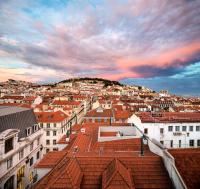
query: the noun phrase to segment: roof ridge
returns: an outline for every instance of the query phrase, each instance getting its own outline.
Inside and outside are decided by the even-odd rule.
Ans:
[[[67,164],[68,169],[66,171],[69,177],[70,181],[72,185],[72,186],[76,188],[77,182],[76,184],[74,179],[72,179],[72,174],[70,172],[69,168],[70,164],[72,167],[74,162],[78,167],[80,171],[81,177],[82,177],[83,173],[79,163],[76,157],[72,158],[74,157],[70,158],[68,165]],[[78,182],[78,177],[77,180]],[[82,180],[82,178],[80,179]]]
[[[118,172],[121,176],[127,185],[131,188],[133,188],[133,182],[131,177],[130,176],[130,169],[127,169],[123,163],[118,159],[116,159],[117,164]],[[126,169],[127,172],[130,180],[130,182],[129,184],[124,176],[126,175],[122,174],[123,173],[119,170],[118,166],[119,167],[120,164],[124,169]]]
[[[116,173],[116,167],[115,169],[111,176],[108,180],[108,181],[105,182],[105,186],[104,187],[102,183],[102,188],[107,188],[107,187],[112,179]],[[104,179],[103,179],[105,176],[105,172],[111,164],[111,163],[115,162],[115,158],[116,159],[115,157],[108,165],[105,170],[104,169],[103,176],[102,181],[106,180]]]
[[[58,167],[55,167],[59,169],[59,171],[56,177],[53,177],[52,181],[50,178],[50,181],[45,184],[50,186],[47,186],[44,188],[49,189],[50,187],[51,186],[59,179],[61,174],[65,171],[65,169],[68,165],[68,163],[67,164],[63,163],[63,162],[67,160],[67,162],[69,162],[69,159],[64,158],[63,160],[62,158],[63,161],[59,163],[62,163],[62,166],[63,170],[61,170],[59,166],[61,165],[57,164]],[[53,172],[55,172],[55,170],[56,169],[51,169],[54,170]],[[52,173],[49,175],[50,176]]]
[[[106,169],[104,170],[103,174],[102,183],[103,181],[102,186],[103,188],[107,188],[113,179],[116,175],[118,172],[119,174],[122,178],[126,184],[129,188],[134,188],[133,182],[130,176],[130,170],[126,168],[122,162],[117,158],[115,157],[108,165]],[[107,181],[105,177],[106,172],[111,164],[113,164],[113,167],[111,167],[111,170],[112,172],[110,177]],[[127,171],[127,173],[129,177],[130,178],[127,178],[131,180],[128,180],[124,177],[126,177],[122,172],[122,170],[120,170],[120,165],[123,170]],[[112,170],[113,169],[115,170]]]

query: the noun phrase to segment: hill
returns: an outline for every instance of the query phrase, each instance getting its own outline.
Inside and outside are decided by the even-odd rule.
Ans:
[[[101,78],[91,78],[85,77],[83,78],[74,78],[68,79],[58,82],[59,83],[64,83],[75,82],[73,83],[78,82],[85,82],[94,84],[99,83],[103,83],[104,85],[104,87],[116,85],[121,86],[123,86],[123,84],[121,84],[121,83],[117,81],[113,81]]]

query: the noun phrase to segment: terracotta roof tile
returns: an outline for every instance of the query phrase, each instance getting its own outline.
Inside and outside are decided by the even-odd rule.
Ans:
[[[36,163],[36,166],[34,167],[39,168],[51,168],[55,166],[64,156],[66,153],[66,151],[54,151],[50,152],[44,155],[44,156],[37,165]]]
[[[130,170],[128,170],[116,157],[114,160],[110,162],[110,163],[104,171],[103,173],[102,180],[102,187],[103,189],[120,188],[131,188],[131,189],[135,188],[133,184]]]
[[[115,119],[127,119],[132,115],[130,111],[125,110],[121,111],[117,110],[119,111],[115,111],[114,113]]]
[[[166,112],[153,114],[149,112],[145,112],[137,114],[140,118],[142,122],[158,123],[167,123],[182,122],[186,123],[193,122],[199,122],[200,120],[200,113],[190,112]]]
[[[68,142],[66,140],[66,135],[64,135],[58,140],[57,144],[67,144]]]
[[[88,112],[85,116],[86,117],[113,117],[113,113],[111,109],[103,109],[102,112],[97,110],[97,109],[93,110],[92,110]]]
[[[47,123],[60,122],[68,118],[68,116],[64,113],[62,111],[58,111],[56,112],[35,112],[35,114],[37,118],[38,122]]]
[[[175,149],[169,150],[169,151],[175,159],[175,164],[183,179],[188,188],[189,189],[194,189],[199,188],[200,184],[200,161],[199,163],[200,157],[200,148],[193,149],[189,148],[191,149]]]
[[[56,176],[58,177],[54,177],[46,184],[50,186],[49,189],[59,189],[57,188],[64,189],[68,188],[73,189],[79,189],[82,180],[83,174],[81,170],[77,160],[75,158],[71,158],[67,163],[67,165],[63,166],[65,168],[61,171],[58,172],[60,173]]]
[[[134,183],[135,188],[158,188],[162,189],[167,188],[173,188],[169,177],[162,160],[160,156],[153,154],[145,144],[145,155],[141,157],[140,154],[140,139],[138,138],[104,142],[97,142],[97,136],[99,124],[85,124],[81,127],[86,129],[84,133],[79,132],[76,137],[73,144],[69,144],[67,152],[54,167],[52,171],[37,183],[34,188],[38,189],[45,188],[73,188],[77,182],[77,186],[80,184],[79,188],[83,189],[90,188],[101,188],[105,186],[109,188],[120,188],[117,186],[128,188]],[[112,162],[115,157],[117,160],[114,164],[114,171],[112,171]],[[103,153],[98,153],[102,146],[103,150]],[[77,152],[75,150],[77,146]]]
[[[101,132],[100,135],[102,137],[109,137],[116,136],[118,132]]]

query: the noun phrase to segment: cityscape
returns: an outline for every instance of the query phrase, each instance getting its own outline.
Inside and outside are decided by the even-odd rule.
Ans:
[[[174,1],[160,0],[21,0],[0,1],[0,189],[200,189],[200,58],[200,0],[178,0]]]

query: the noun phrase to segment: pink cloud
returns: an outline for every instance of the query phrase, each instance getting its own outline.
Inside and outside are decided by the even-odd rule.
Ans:
[[[136,78],[145,77],[145,75],[143,75],[134,71],[131,71],[132,68],[142,66],[150,66],[158,68],[163,68],[163,69],[171,66],[178,67],[187,66],[185,65],[191,62],[187,61],[196,53],[200,51],[200,43],[194,42],[183,47],[179,47],[165,51],[159,53],[161,54],[157,55],[154,55],[150,57],[143,57],[145,56],[138,57],[134,57],[130,59],[122,58],[117,60],[118,71],[119,69],[121,73],[111,74],[102,74],[99,76],[115,80],[117,80],[125,78],[129,78],[131,77]]]

